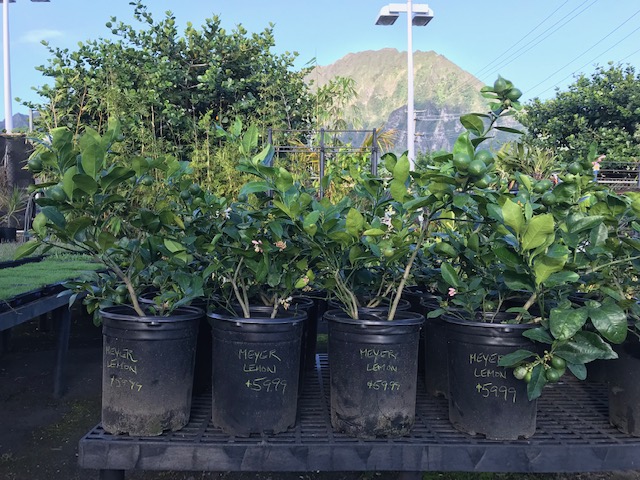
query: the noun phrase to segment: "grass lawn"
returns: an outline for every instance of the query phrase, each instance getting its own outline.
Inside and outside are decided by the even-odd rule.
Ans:
[[[39,289],[45,286],[55,284],[69,280],[81,278],[102,267],[101,265],[94,262],[88,257],[83,255],[59,254],[47,255],[41,262],[28,263],[20,266],[0,269],[0,300],[7,300],[20,294]],[[8,252],[12,248],[5,248],[6,244],[0,244],[2,248],[0,254],[0,260],[2,260],[2,255]],[[12,254],[7,260],[13,259]]]

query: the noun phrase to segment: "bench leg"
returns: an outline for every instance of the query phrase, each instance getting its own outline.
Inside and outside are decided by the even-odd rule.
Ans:
[[[100,470],[99,480],[124,480],[125,478],[125,471],[123,470]]]
[[[52,315],[57,324],[58,332],[58,340],[56,356],[56,363],[54,377],[54,398],[60,398],[64,392],[65,384],[65,370],[68,348],[70,332],[70,312],[68,307],[64,306],[55,310]]]

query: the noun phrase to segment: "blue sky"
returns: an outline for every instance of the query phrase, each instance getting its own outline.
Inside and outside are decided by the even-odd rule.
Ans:
[[[588,74],[594,71],[594,65],[606,65],[610,61],[638,66],[640,62],[640,0],[436,0],[429,2],[414,0],[414,3],[428,3],[435,15],[429,26],[413,28],[414,50],[434,50],[487,83],[492,83],[498,74],[513,81],[524,93],[524,100],[534,97],[547,98],[554,96],[554,87],[566,88],[578,71]],[[181,28],[189,21],[199,28],[206,19],[218,14],[227,30],[241,24],[250,32],[260,32],[272,21],[275,25],[276,52],[295,51],[299,53],[299,67],[315,59],[319,65],[329,64],[349,53],[391,47],[403,51],[407,50],[406,19],[402,17],[392,26],[375,26],[374,22],[380,8],[390,2],[382,0],[145,0],[157,20],[168,10],[173,11]],[[129,24],[135,24],[129,0],[53,0],[49,3],[37,3],[26,0],[17,0],[9,5],[12,97],[38,101],[31,87],[49,82],[34,68],[47,62],[48,52],[39,42],[46,39],[54,47],[76,49],[79,41],[111,36],[105,25],[112,15]],[[26,111],[18,103],[13,102],[13,113]],[[0,97],[0,112],[4,112],[4,102]]]

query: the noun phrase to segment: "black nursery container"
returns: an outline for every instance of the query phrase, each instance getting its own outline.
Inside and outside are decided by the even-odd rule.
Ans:
[[[114,434],[128,434],[134,436],[154,436],[162,434],[166,430],[177,431],[188,423],[191,405],[196,341],[200,319],[205,314],[202,310],[192,307],[177,308],[170,316],[138,316],[130,306],[115,306],[105,308],[100,313],[103,324],[102,425],[105,431]]]
[[[514,377],[511,370],[497,365],[501,357],[518,349],[532,349],[536,348],[532,341],[521,334],[532,325],[489,323],[472,320],[464,320],[452,317],[443,317],[446,327],[447,349],[449,368],[449,419],[455,428],[471,435],[480,434],[494,440],[512,440],[531,437],[535,432],[537,402],[528,400],[525,382]]]
[[[635,334],[631,333],[622,345],[614,347],[619,357],[613,360],[606,360],[608,376],[609,420],[612,425],[622,432],[633,436],[640,437],[640,340]]]
[[[211,321],[213,342],[212,369],[212,392],[213,396],[212,415],[213,423],[227,434],[239,436],[247,436],[254,433],[280,433],[295,425],[296,418],[303,324],[306,319],[306,313],[279,313],[276,318],[270,318],[271,308],[251,307],[250,319],[234,315],[225,310],[218,310],[208,314]]]
[[[425,317],[414,312],[398,311],[393,322],[371,313],[362,313],[359,320],[352,319],[340,310],[329,310],[325,314],[329,327],[329,339],[328,350],[330,377],[331,422],[334,429],[358,438],[399,437],[409,433],[415,421],[415,413],[417,381],[418,348],[420,329]]]

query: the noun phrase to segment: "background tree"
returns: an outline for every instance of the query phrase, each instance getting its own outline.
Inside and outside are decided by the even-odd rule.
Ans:
[[[545,101],[535,99],[527,104],[518,119],[527,128],[530,140],[535,144],[556,150],[564,161],[568,161],[587,156],[591,144],[596,143],[598,154],[607,154],[607,161],[640,161],[640,78],[632,66],[614,65],[610,63],[608,68],[598,67],[591,76],[580,75],[567,91],[556,93],[556,97]]]
[[[217,16],[206,19],[200,31],[188,23],[183,35],[179,34],[173,14],[167,11],[162,20],[156,22],[141,1],[132,2],[134,19],[143,26],[137,29],[112,17],[106,26],[117,39],[113,41],[102,38],[81,43],[76,51],[48,46],[52,58],[38,70],[55,82],[35,89],[47,103],[27,105],[40,111],[40,121],[47,130],[53,127],[67,126],[78,131],[85,124],[103,132],[109,116],[120,118],[125,138],[131,150],[145,154],[171,153],[181,157],[190,157],[194,152],[209,153],[209,148],[218,148],[223,140],[215,133],[219,126],[226,128],[239,118],[245,125],[253,124],[259,127],[296,128],[307,125],[313,110],[313,101],[304,80],[305,70],[296,71],[293,66],[297,53],[274,54],[271,50],[275,44],[272,24],[262,32],[249,35],[242,25],[227,33]]]

